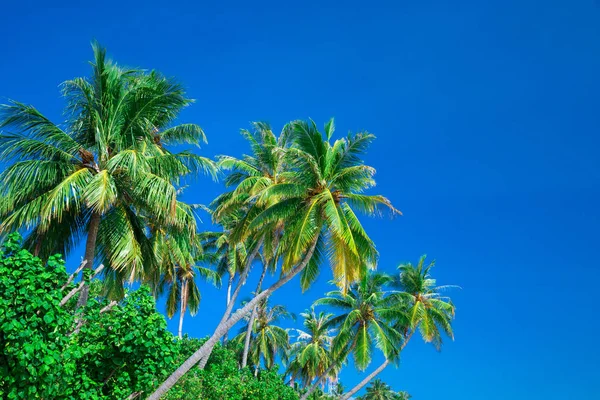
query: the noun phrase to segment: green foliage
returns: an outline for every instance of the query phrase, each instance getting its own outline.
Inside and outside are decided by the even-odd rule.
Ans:
[[[45,260],[58,251],[68,257],[71,250],[87,236],[88,244],[96,251],[89,256],[87,268],[92,268],[95,253],[111,275],[106,281],[112,289],[128,280],[145,280],[156,265],[148,233],[157,227],[185,232],[191,241],[195,233],[196,223],[193,208],[177,199],[177,186],[201,171],[216,174],[215,164],[210,160],[185,151],[177,153],[169,151],[170,145],[185,143],[197,145],[206,140],[202,129],[195,124],[172,125],[179,112],[192,102],[178,83],[153,71],[125,69],[107,59],[105,50],[94,43],[94,58],[90,77],[73,79],[63,83],[62,90],[66,105],[67,122],[62,125],[55,124],[32,106],[14,101],[0,105],[0,161],[10,165],[0,174],[0,234],[20,229],[29,231],[25,246]]]
[[[412,396],[406,392],[396,392],[388,385],[379,379],[374,379],[366,389],[366,393],[364,395],[357,398],[359,400],[409,400]]]
[[[0,398],[17,399],[24,399],[40,397],[49,398],[58,398],[62,389],[56,384],[58,379],[67,379],[69,383],[73,383],[68,374],[69,367],[75,367],[74,362],[65,360],[64,351],[69,346],[69,339],[62,328],[72,326],[73,319],[71,315],[59,306],[62,295],[59,289],[66,276],[63,261],[57,256],[50,257],[46,266],[27,251],[21,249],[19,234],[10,234],[0,250],[0,350]]]
[[[178,349],[173,337],[166,329],[164,317],[157,313],[148,289],[142,288],[127,295],[122,302],[109,308],[105,299],[92,299],[86,309],[85,317],[78,333],[74,333],[77,316],[68,308],[63,308],[58,304],[71,286],[62,292],[61,288],[67,277],[63,260],[58,256],[51,256],[45,266],[40,260],[21,248],[21,240],[18,234],[11,234],[2,246],[0,253],[0,379],[0,398],[17,399],[45,398],[50,399],[123,399],[132,393],[142,391],[146,393],[162,381],[171,370],[178,353]]]
[[[313,379],[323,376],[329,368],[332,361],[330,348],[333,338],[333,330],[330,326],[330,320],[333,315],[323,312],[317,313],[312,309],[300,314],[305,319],[303,320],[304,330],[296,329],[297,335],[297,340],[293,345],[291,353],[293,357],[291,361],[288,365],[288,373],[295,379],[301,379],[305,386],[314,380]]]
[[[329,306],[341,311],[341,314],[332,319],[331,324],[340,328],[333,342],[333,352],[337,355],[344,355],[349,352],[353,353],[354,363],[359,370],[363,370],[371,363],[372,350],[375,345],[381,350],[387,358],[391,358],[398,353],[403,340],[402,334],[394,327],[395,321],[404,319],[404,309],[401,303],[393,303],[387,298],[384,286],[391,282],[391,277],[381,273],[369,273],[361,282],[352,285],[346,293],[338,290],[327,293],[327,297],[317,300],[314,304]]]
[[[179,381],[167,394],[163,399],[168,400],[194,400],[198,399],[209,400],[270,400],[274,399],[285,400],[294,400],[299,398],[292,388],[284,384],[282,376],[278,373],[276,368],[268,370],[261,370],[257,377],[247,368],[239,369],[236,348],[224,347],[217,345],[213,351],[209,360],[204,370],[195,367],[182,377]],[[181,362],[185,361],[204,341],[185,337],[179,342]]]
[[[287,330],[276,325],[280,320],[288,318],[296,318],[293,314],[289,313],[283,305],[269,306],[267,297],[259,303],[251,331],[249,354],[250,364],[259,369],[261,363],[267,369],[272,369],[278,356],[285,362],[288,348],[289,350],[289,335]],[[239,335],[232,340],[243,347],[245,342],[246,334],[250,320],[246,324],[241,327]]]

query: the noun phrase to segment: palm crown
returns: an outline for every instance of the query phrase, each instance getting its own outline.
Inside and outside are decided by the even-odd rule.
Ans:
[[[359,400],[409,400],[411,396],[405,392],[396,392],[388,385],[380,379],[374,379],[371,383],[366,389],[366,393],[364,395],[357,398]]]
[[[321,312],[317,313],[312,309],[300,314],[304,318],[303,322],[304,330],[297,329],[298,336],[295,344],[294,358],[291,363],[295,364],[296,370],[289,371],[294,375],[301,378],[305,384],[312,382],[315,378],[323,376],[328,369],[332,361],[330,349],[333,338],[334,330],[331,326],[330,322],[333,315],[329,313]]]
[[[287,330],[276,325],[281,319],[290,318],[294,318],[293,314],[289,313],[283,305],[269,306],[266,298],[258,305],[256,318],[253,321],[252,331],[253,335],[250,347],[250,359],[257,368],[262,361],[265,368],[269,369],[273,367],[277,356],[285,358],[289,345],[289,335]],[[243,343],[247,329],[247,325],[241,328],[240,333],[234,340],[240,343]]]
[[[381,349],[386,357],[392,357],[397,353],[402,341],[402,335],[393,325],[393,321],[402,319],[403,310],[390,302],[383,287],[392,281],[390,276],[380,273],[370,273],[360,282],[351,286],[346,293],[338,290],[327,293],[327,297],[317,300],[314,304],[330,306],[340,310],[341,314],[331,319],[331,324],[340,328],[333,342],[333,348],[334,354],[343,359],[346,354],[352,352],[355,364],[359,370],[363,370],[369,365],[374,343]]]
[[[265,189],[261,197],[272,199],[271,204],[255,216],[251,216],[246,234],[261,232],[267,225],[279,220],[285,224],[282,245],[279,252],[283,257],[282,269],[284,273],[299,263],[308,249],[314,249],[311,261],[303,271],[301,282],[304,289],[309,286],[316,277],[321,259],[325,252],[325,244],[329,249],[328,254],[336,282],[343,288],[365,275],[367,267],[374,267],[377,257],[375,246],[364,230],[352,207],[371,215],[379,212],[382,205],[394,212],[398,212],[384,196],[363,194],[363,192],[374,185],[374,169],[364,164],[359,157],[366,149],[375,136],[367,133],[360,133],[329,143],[334,131],[333,119],[325,127],[325,136],[318,131],[314,122],[294,121],[290,126],[290,146],[284,150],[286,155],[286,172],[282,173],[282,181]]]
[[[18,160],[0,175],[0,215],[2,232],[23,228],[30,230],[27,243],[41,258],[60,251],[67,254],[87,232],[86,260],[90,269],[96,253],[100,255],[102,261],[118,275],[118,279],[142,277],[147,270],[156,266],[148,235],[148,219],[154,226],[171,226],[194,235],[196,226],[192,208],[177,200],[175,186],[183,177],[202,169],[214,172],[213,164],[208,160],[188,152],[172,153],[164,147],[169,144],[186,143],[197,144],[206,138],[199,126],[191,124],[168,127],[181,109],[190,103],[181,86],[157,73],[123,69],[107,61],[104,49],[94,44],[94,59],[91,79],[79,78],[63,83],[63,94],[67,100],[68,122],[63,126],[54,124],[33,107],[17,102],[2,106],[0,126],[4,131],[0,137],[0,161]]]
[[[400,272],[394,284],[402,292],[397,292],[395,297],[406,304],[408,323],[403,328],[405,334],[409,331],[419,330],[423,339],[427,342],[433,343],[435,347],[439,350],[442,344],[442,332],[453,339],[452,320],[455,314],[455,308],[450,299],[441,295],[442,290],[456,286],[436,286],[436,280],[431,277],[430,270],[434,266],[434,262],[425,265],[425,256],[422,256],[416,266],[410,263],[403,264],[398,267]]]

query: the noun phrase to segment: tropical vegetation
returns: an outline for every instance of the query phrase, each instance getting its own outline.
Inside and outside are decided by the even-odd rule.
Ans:
[[[206,143],[204,131],[194,123],[177,124],[180,111],[192,103],[179,83],[154,71],[125,68],[107,59],[105,49],[94,43],[91,75],[63,83],[66,121],[57,125],[32,106],[14,101],[0,107],[0,162],[7,166],[0,175],[0,234],[5,238],[0,257],[0,397],[12,399],[49,398],[123,399],[348,399],[367,387],[362,399],[408,399],[407,392],[398,392],[375,377],[391,364],[398,366],[403,351],[415,334],[440,351],[444,335],[453,339],[454,305],[431,275],[433,265],[422,257],[416,264],[402,263],[396,271],[380,264],[377,248],[361,222],[362,216],[401,215],[386,197],[373,193],[375,169],[363,161],[374,135],[364,131],[337,138],[333,118],[321,128],[312,120],[292,120],[276,133],[267,122],[256,122],[241,134],[249,146],[249,154],[240,156],[222,155],[212,160],[180,146]],[[184,316],[201,313],[201,293],[206,284],[223,288],[224,312],[214,332],[201,340],[184,334]],[[332,289],[301,314],[298,322],[288,304],[273,304],[273,293],[296,278],[302,290],[308,290],[328,266]],[[182,193],[201,173],[223,181],[225,190],[205,206],[182,201]],[[346,390],[340,379],[350,363],[364,377],[359,384]],[[167,331],[165,317],[156,311],[156,302],[164,302],[167,318],[179,317],[177,336]],[[68,276],[64,259],[82,258]],[[213,227],[199,225],[199,212],[208,214]],[[385,361],[368,373],[375,355]],[[244,286],[251,277],[258,283],[249,291]]]

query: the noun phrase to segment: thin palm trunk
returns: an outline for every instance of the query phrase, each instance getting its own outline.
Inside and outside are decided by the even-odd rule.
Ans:
[[[182,285],[180,299],[180,313],[179,320],[178,335],[179,339],[182,339],[182,333],[183,321],[185,314],[186,309],[185,292],[187,290],[186,285],[187,287],[186,282],[182,282]]]
[[[226,305],[226,309],[228,308],[231,301],[231,293],[233,282],[234,276],[233,272],[229,274],[227,290]],[[228,333],[224,334],[223,342],[224,346],[227,343],[228,339]]]
[[[248,356],[253,325],[257,312],[257,306],[255,306],[252,311],[246,332],[244,349],[243,353],[242,364],[242,368],[246,367],[247,363]],[[266,274],[268,265],[264,262],[263,270],[256,288],[255,294],[260,293],[263,281]]]
[[[299,399],[301,400],[307,400],[312,393],[316,390],[323,379],[323,377],[319,377],[316,382],[312,385],[310,387],[306,393]]]
[[[92,270],[94,261],[96,246],[96,242],[101,219],[101,215],[97,213],[93,213],[90,219],[84,259],[86,263],[84,269]],[[76,308],[78,309],[86,305],[89,297],[89,284],[85,283],[80,293]]]
[[[149,396],[147,400],[158,400],[187,372],[200,360],[209,357],[213,347],[227,331],[243,318],[259,302],[270,295],[297,275],[304,269],[314,254],[318,238],[318,234],[314,240],[302,261],[286,275],[280,279],[264,291],[258,294],[249,302],[243,307],[239,309],[226,321],[217,328],[209,340],[202,346],[175,371],[163,383],[154,393]]]
[[[340,400],[347,400],[357,392],[376,376],[385,369],[390,362],[387,358],[379,367],[366,377],[357,385],[352,389],[341,397]]]
[[[345,360],[348,356],[353,351],[357,344],[356,339],[355,339],[350,347],[344,352],[339,355],[340,361],[339,363],[332,362],[324,373],[320,375],[313,385],[309,389],[302,397],[300,400],[306,400],[316,389],[321,382],[334,370],[337,365],[341,365],[344,363],[340,360]]]
[[[215,331],[219,330],[225,324],[227,320],[230,316],[242,286],[243,286],[251,268],[251,265],[264,241],[264,236],[259,242],[254,250],[247,259],[242,274],[241,274],[235,289],[232,295],[229,303]],[[208,356],[199,359],[199,366],[202,370],[208,361],[208,357],[212,351],[212,349],[217,342],[211,344],[209,349],[207,352]],[[227,335],[230,328],[227,328],[224,332],[220,337]]]
[[[33,254],[36,257],[38,257],[41,250],[42,243],[44,239],[45,234],[42,234],[37,238]]]
[[[387,359],[381,365],[358,384],[348,392],[343,395],[339,400],[347,400],[356,393],[387,367],[391,360]],[[401,352],[408,343],[414,332],[414,329],[406,338],[400,349]]]
[[[335,368],[336,364],[332,362],[331,364],[325,372],[319,377],[317,379],[313,385],[311,385],[307,392],[302,396],[300,400],[305,400],[309,398],[309,397],[318,387],[324,380],[333,370]]]

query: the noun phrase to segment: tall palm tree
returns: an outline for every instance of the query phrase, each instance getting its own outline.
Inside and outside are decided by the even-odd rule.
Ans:
[[[296,121],[290,124],[290,145],[285,151],[286,157],[284,179],[281,183],[273,184],[261,192],[260,199],[277,199],[268,203],[264,210],[247,216],[247,222],[240,231],[240,238],[260,237],[273,230],[273,224],[282,224],[282,234],[277,254],[281,256],[281,278],[260,293],[221,323],[207,342],[177,369],[149,398],[156,400],[163,394],[186,372],[200,360],[207,359],[215,343],[235,324],[251,311],[256,304],[301,273],[301,286],[306,289],[317,276],[326,244],[331,249],[328,253],[335,281],[343,288],[364,276],[369,266],[374,266],[378,256],[373,243],[364,230],[353,208],[370,215],[378,214],[382,207],[397,212],[385,197],[378,195],[365,195],[364,191],[374,186],[374,169],[364,164],[360,158],[375,136],[367,133],[359,133],[330,143],[334,130],[333,119],[325,125],[325,135],[319,132],[314,122]]]
[[[107,60],[105,50],[95,43],[91,79],[79,78],[63,83],[63,94],[67,101],[67,122],[61,126],[53,123],[32,106],[14,101],[0,108],[0,161],[12,164],[0,176],[0,232],[24,228],[29,231],[27,243],[36,255],[45,258],[58,251],[66,255],[85,237],[86,241],[84,260],[88,269],[92,268],[97,256],[119,278],[140,276],[155,265],[144,225],[144,214],[160,225],[194,224],[189,228],[195,231],[195,224],[187,206],[177,200],[173,183],[191,173],[204,169],[214,171],[211,161],[187,152],[175,154],[168,151],[166,145],[185,142],[197,144],[206,138],[199,126],[191,124],[169,127],[181,109],[190,104],[181,86],[155,72],[123,69]],[[89,291],[87,284],[79,296],[78,307],[86,304]]]
[[[305,387],[315,379],[324,375],[333,361],[331,357],[330,348],[333,339],[334,329],[331,328],[331,320],[333,314],[322,312],[318,314],[312,309],[300,314],[304,318],[303,325],[305,330],[295,329],[298,334],[295,346],[294,357],[290,363],[291,382],[297,378],[301,378]]]
[[[379,379],[374,379],[366,389],[366,393],[362,396],[357,397],[357,400],[409,400],[411,396],[406,392],[396,392],[388,385],[384,382]]]
[[[268,306],[268,299],[264,299],[258,304],[256,317],[252,320],[248,319],[248,323],[254,323],[251,329],[252,335],[250,349],[250,359],[256,370],[257,371],[261,363],[267,369],[273,368],[277,356],[284,358],[284,360],[290,345],[289,340],[289,335],[287,330],[276,325],[280,320],[288,318],[294,318],[293,314],[289,313],[283,305]],[[244,342],[246,338],[247,325],[240,330],[240,333],[234,340],[240,343]]]
[[[455,314],[455,308],[450,299],[441,295],[441,291],[456,286],[436,286],[436,280],[431,277],[430,272],[435,262],[425,265],[425,256],[422,256],[416,266],[410,263],[399,265],[400,272],[394,283],[398,290],[390,296],[390,302],[400,304],[406,311],[396,321],[397,329],[403,332],[403,341],[399,350],[403,350],[415,332],[419,331],[425,343],[432,343],[438,351],[441,349],[443,332],[453,340],[452,320]],[[386,356],[386,360],[375,370],[341,398],[341,400],[347,400],[388,366],[387,365],[399,356],[399,351],[391,357]],[[405,322],[403,315],[407,315]]]
[[[245,216],[241,218],[235,218],[238,222],[232,232],[232,239],[237,239],[248,222],[248,216],[254,215],[278,200],[273,196],[263,196],[266,189],[282,182],[285,170],[285,149],[289,141],[289,125],[285,126],[279,136],[275,135],[269,125],[263,122],[254,122],[252,131],[242,129],[242,134],[249,144],[251,149],[251,154],[239,159],[229,156],[219,156],[219,165],[221,169],[231,171],[226,180],[226,187],[236,186],[234,190],[219,197],[215,203],[216,207],[215,214],[217,219],[228,218],[230,214],[239,215],[241,210]],[[264,227],[262,234],[262,251],[263,269],[256,288],[255,293],[259,293],[268,268],[274,269],[277,249],[281,234],[282,224],[276,221],[269,227]],[[247,328],[241,367],[246,367],[250,344],[251,330],[253,321],[257,314],[257,305],[252,310]]]
[[[327,293],[326,297],[316,301],[314,305],[324,305],[340,310],[341,314],[331,320],[331,325],[338,327],[338,333],[333,341],[332,351],[339,358],[351,353],[354,359],[354,364],[361,372],[371,363],[372,351],[376,344],[386,357],[392,357],[402,342],[402,334],[394,327],[394,321],[401,318],[404,311],[388,300],[385,286],[393,282],[390,276],[380,273],[370,273],[358,283],[352,285],[348,291],[338,290]]]

